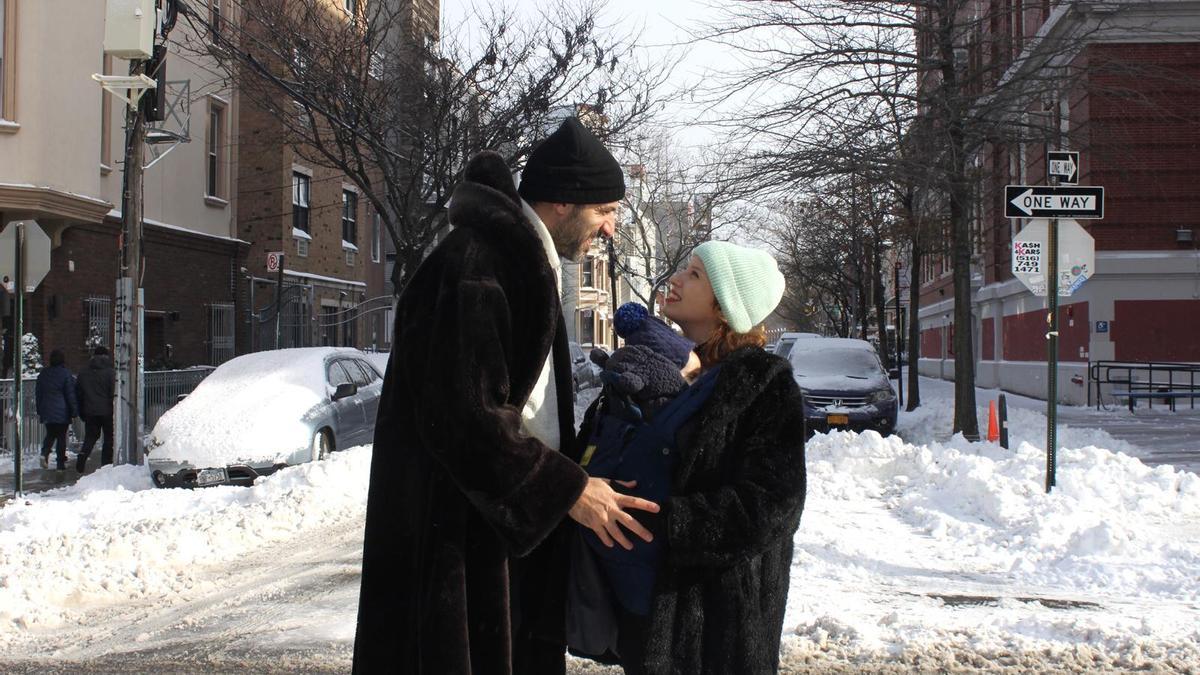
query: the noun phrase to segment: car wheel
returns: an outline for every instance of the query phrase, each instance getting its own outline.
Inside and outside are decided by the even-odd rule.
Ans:
[[[312,443],[312,455],[313,461],[326,460],[334,449],[334,445],[332,435],[328,429],[323,429],[314,436]]]

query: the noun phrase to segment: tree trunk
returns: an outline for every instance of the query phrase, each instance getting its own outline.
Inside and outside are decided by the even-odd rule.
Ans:
[[[961,158],[957,159],[956,172],[950,198],[950,215],[952,231],[954,297],[955,403],[953,432],[961,432],[969,440],[978,440],[979,436],[976,406],[975,378],[973,352],[970,264],[971,256],[970,226],[965,197],[969,191]]]
[[[907,350],[908,386],[906,410],[911,412],[920,406],[919,379],[918,363],[920,355],[920,328],[919,311],[922,250],[919,235],[914,234],[912,246],[910,269],[908,340]]]
[[[889,369],[895,367],[894,359],[895,355],[890,348],[890,341],[886,329],[886,297],[883,279],[882,257],[879,253],[879,247],[875,247],[873,274],[873,286],[874,304],[879,342],[879,351]],[[899,319],[898,315],[896,319],[898,325]]]

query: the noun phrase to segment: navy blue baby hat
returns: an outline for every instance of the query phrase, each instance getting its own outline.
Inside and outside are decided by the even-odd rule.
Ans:
[[[634,302],[628,302],[619,307],[615,315],[615,327],[618,335],[626,340],[627,345],[643,345],[664,356],[682,369],[688,362],[690,354],[696,347],[695,343],[675,332],[661,320],[651,315],[644,305]]]

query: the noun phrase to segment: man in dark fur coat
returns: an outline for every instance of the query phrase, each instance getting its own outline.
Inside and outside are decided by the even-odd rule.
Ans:
[[[451,232],[424,262],[400,296],[375,435],[368,500],[354,668],[359,673],[561,673],[565,671],[565,552],[557,543],[566,531],[565,515],[592,529],[606,544],[631,547],[625,528],[649,542],[651,536],[626,510],[658,511],[655,504],[616,492],[603,480],[590,478],[569,452],[574,441],[573,392],[565,326],[560,305],[559,256],[578,261],[596,236],[613,236],[617,206],[625,191],[622,169],[602,144],[572,117],[532,152],[518,192],[501,156],[485,151],[471,160],[450,204]]]

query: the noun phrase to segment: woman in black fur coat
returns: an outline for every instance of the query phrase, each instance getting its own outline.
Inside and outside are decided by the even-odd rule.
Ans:
[[[783,279],[773,259],[764,252],[724,242],[708,242],[697,248],[687,268],[672,276],[662,309],[695,344],[705,370],[719,368],[714,390],[704,406],[679,432],[671,495],[651,527],[666,538],[665,557],[658,574],[649,616],[621,616],[621,662],[627,673],[747,674],[776,672],[793,549],[792,536],[798,527],[805,497],[804,429],[801,396],[788,362],[763,350],[766,336],[759,324],[772,312],[783,294]]]

